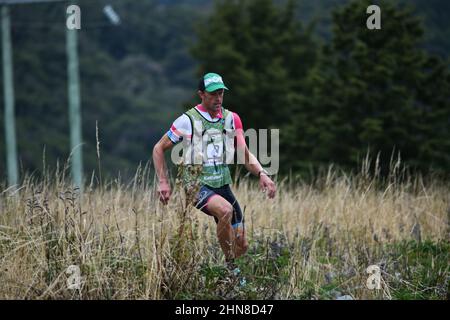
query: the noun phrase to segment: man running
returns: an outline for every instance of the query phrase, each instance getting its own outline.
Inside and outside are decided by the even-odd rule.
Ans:
[[[221,76],[215,73],[208,73],[203,76],[198,85],[198,94],[202,102],[186,112],[175,120],[170,129],[153,148],[153,160],[159,183],[158,190],[160,201],[166,205],[171,195],[171,188],[168,180],[164,152],[170,149],[176,144],[182,141],[191,143],[195,142],[195,134],[204,136],[206,132],[215,132],[221,134],[212,134],[206,137],[208,142],[205,149],[206,154],[203,158],[201,174],[199,178],[201,187],[196,198],[196,207],[205,213],[214,217],[217,224],[217,236],[229,268],[233,266],[234,259],[239,257],[247,251],[248,245],[242,211],[230,188],[232,181],[227,163],[223,160],[226,147],[223,133],[233,131],[235,138],[234,144],[239,152],[245,155],[245,166],[247,170],[259,178],[259,184],[261,189],[266,192],[269,198],[274,198],[276,191],[275,185],[254,155],[249,150],[245,141],[241,119],[237,114],[226,109],[222,105],[225,90],[229,90],[224,84]],[[205,141],[202,136],[199,142]],[[200,129],[195,126],[200,124]]]

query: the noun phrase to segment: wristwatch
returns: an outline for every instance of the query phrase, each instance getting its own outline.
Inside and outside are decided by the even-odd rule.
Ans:
[[[263,169],[259,171],[258,176],[259,177],[261,177],[261,174],[265,174],[267,177],[269,175],[267,171]]]

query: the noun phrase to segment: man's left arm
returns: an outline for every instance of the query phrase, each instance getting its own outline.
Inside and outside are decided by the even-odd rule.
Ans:
[[[238,157],[243,154],[244,156],[244,164],[247,170],[254,175],[258,176],[260,188],[265,192],[267,191],[269,198],[274,198],[276,191],[276,187],[274,182],[272,181],[255,156],[251,153],[246,144],[243,132],[243,128],[242,123],[239,116],[235,113],[233,113],[235,125],[236,133],[236,145],[238,153]]]
[[[244,149],[245,159],[245,166],[248,171],[255,175],[259,177],[259,183],[260,187],[264,192],[268,191],[267,192],[269,198],[275,198],[276,188],[275,183],[271,179],[261,165],[255,156],[251,153],[246,145],[244,145],[245,151]]]

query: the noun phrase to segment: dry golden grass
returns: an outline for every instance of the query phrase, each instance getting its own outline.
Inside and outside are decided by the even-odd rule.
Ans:
[[[0,299],[171,299],[175,298],[218,299],[235,298],[250,299],[333,299],[346,294],[355,299],[394,299],[398,298],[445,299],[448,294],[449,207],[449,187],[438,181],[425,182],[419,177],[407,177],[400,182],[394,174],[382,184],[379,177],[372,177],[364,170],[356,176],[339,175],[331,168],[326,176],[317,178],[313,184],[295,183],[287,180],[278,183],[277,197],[271,201],[257,189],[254,179],[242,179],[233,189],[244,211],[250,247],[248,254],[237,262],[248,282],[245,287],[229,281],[222,266],[224,258],[217,243],[214,220],[195,209],[185,207],[176,191],[167,207],[160,205],[148,177],[148,171],[138,171],[132,183],[126,186],[117,181],[97,187],[88,187],[81,193],[71,188],[60,173],[41,181],[28,177],[18,190],[1,188],[0,203]],[[382,273],[381,290],[368,290],[366,267],[374,264],[380,266]],[[79,267],[81,278],[79,289],[68,289],[71,274],[66,272],[71,264]]]

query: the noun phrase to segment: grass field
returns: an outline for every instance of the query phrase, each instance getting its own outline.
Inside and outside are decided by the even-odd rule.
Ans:
[[[419,176],[405,176],[396,171],[385,179],[369,175],[366,169],[355,175],[338,174],[337,170],[331,169],[308,184],[289,179],[278,182],[277,198],[269,200],[258,190],[256,180],[243,178],[233,189],[244,211],[250,247],[248,253],[237,261],[246,282],[244,287],[228,276],[216,236],[214,220],[195,209],[185,206],[177,189],[167,207],[161,206],[157,200],[147,170],[139,170],[132,184],[124,185],[118,180],[103,184],[86,186],[82,193],[70,187],[63,172],[48,174],[44,180],[28,176],[19,189],[0,188],[0,299],[344,299],[449,299],[449,245],[450,187],[437,179],[424,179]],[[368,275],[366,268],[375,264],[380,270],[380,289],[367,288]]]

